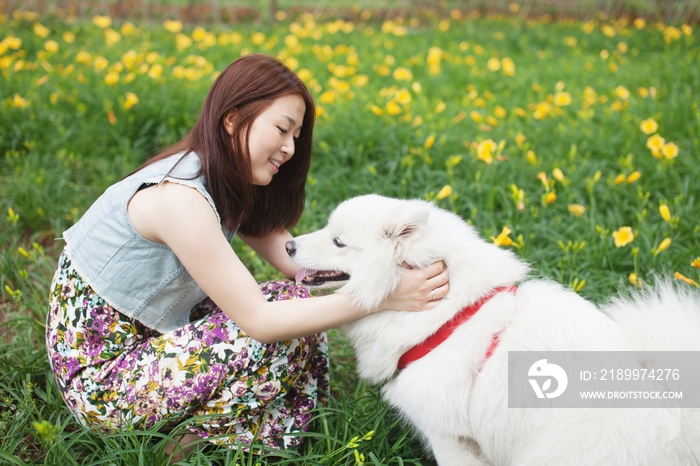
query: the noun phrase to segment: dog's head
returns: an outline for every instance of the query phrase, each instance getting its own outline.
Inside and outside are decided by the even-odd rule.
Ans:
[[[330,216],[327,226],[315,232],[300,236],[287,244],[287,251],[294,261],[303,267],[296,280],[314,287],[342,287],[340,291],[350,293],[359,305],[366,309],[374,308],[395,288],[405,267],[425,267],[440,257],[430,257],[430,252],[419,246],[434,206],[428,202],[417,200],[398,200],[375,195],[367,195],[354,198],[340,204]]]

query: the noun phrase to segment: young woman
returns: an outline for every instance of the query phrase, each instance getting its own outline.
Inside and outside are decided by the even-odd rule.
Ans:
[[[328,357],[325,330],[381,309],[421,310],[433,308],[448,291],[447,275],[441,262],[422,270],[407,270],[396,291],[375,310],[358,309],[348,295],[340,293],[309,299],[308,289],[289,281],[257,284],[229,244],[235,233],[288,278],[294,277],[300,268],[289,259],[284,246],[304,207],[306,175],[309,170],[315,110],[313,101],[303,82],[280,62],[264,55],[250,55],[234,61],[217,78],[206,99],[199,120],[186,137],[107,190],[62,238],[67,242],[52,284],[47,324],[47,348],[55,378],[67,404],[82,424],[107,432],[158,425],[167,430],[187,419],[190,433],[181,440],[182,445],[200,437],[225,445],[248,444],[255,440],[278,450],[298,445],[302,437],[283,434],[305,431],[311,410],[322,400],[327,386]]]

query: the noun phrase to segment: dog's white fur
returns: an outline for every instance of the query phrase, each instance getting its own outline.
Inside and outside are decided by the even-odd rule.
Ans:
[[[667,281],[657,289],[613,301],[602,310],[570,290],[550,281],[525,280],[529,267],[509,251],[483,241],[462,219],[425,201],[392,199],[370,194],[345,201],[333,212],[325,229],[295,238],[294,260],[305,268],[320,270],[341,270],[350,274],[350,280],[337,291],[349,293],[368,310],[389,294],[398,283],[404,262],[421,268],[442,259],[450,272],[450,292],[437,308],[422,312],[383,311],[342,326],[344,332],[355,347],[359,374],[373,383],[386,382],[382,395],[408,419],[427,440],[440,466],[465,465],[628,465],[700,465],[700,409],[508,409],[507,404],[507,351],[640,350],[700,350],[700,296],[678,291]],[[424,340],[462,309],[497,287],[519,283],[516,294],[500,292],[441,345],[397,374],[397,361],[405,351]],[[484,358],[494,334],[501,331],[500,344],[485,363]]]

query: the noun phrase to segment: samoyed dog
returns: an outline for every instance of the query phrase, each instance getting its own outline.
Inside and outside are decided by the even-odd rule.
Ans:
[[[443,259],[450,274],[450,291],[435,309],[419,312],[384,311],[371,314],[341,327],[355,348],[359,375],[374,383],[383,383],[382,396],[405,416],[426,441],[440,466],[475,465],[563,466],[582,465],[700,465],[700,408],[508,408],[508,351],[583,351],[700,350],[700,296],[663,281],[657,288],[614,300],[602,309],[559,284],[542,280],[527,280],[529,266],[510,252],[482,240],[461,218],[422,200],[400,200],[367,194],[344,202],[332,214],[325,228],[289,241],[286,251],[303,268],[297,278],[312,286],[335,285],[369,310],[380,303],[396,286],[406,263],[420,268]]]

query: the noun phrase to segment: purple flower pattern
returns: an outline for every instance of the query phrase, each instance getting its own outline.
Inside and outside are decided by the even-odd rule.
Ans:
[[[325,333],[272,344],[262,344],[247,335],[207,298],[193,310],[189,324],[165,334],[161,334],[118,312],[91,289],[75,271],[68,256],[63,253],[51,289],[46,336],[49,361],[59,388],[68,407],[84,426],[108,432],[130,429],[147,429],[162,421],[166,430],[188,420],[188,429],[213,443],[230,446],[257,442],[276,449],[292,448],[301,444],[303,437],[295,434],[306,432],[312,411],[320,403],[325,403],[328,389],[328,351]],[[285,281],[261,283],[261,291],[268,301],[311,297],[306,287]]]

